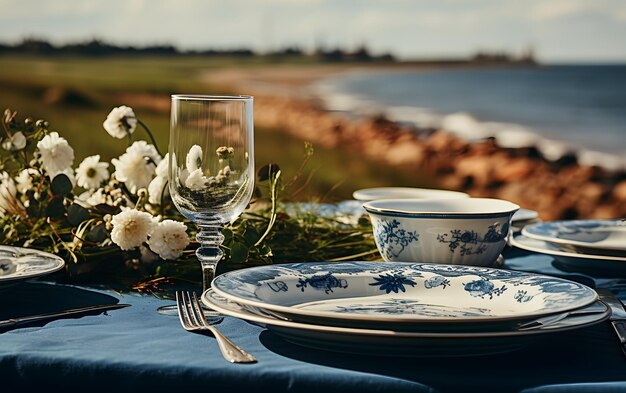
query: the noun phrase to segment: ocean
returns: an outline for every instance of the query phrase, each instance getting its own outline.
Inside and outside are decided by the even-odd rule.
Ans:
[[[385,114],[388,118],[426,128],[441,128],[470,141],[494,136],[499,144],[506,147],[537,146],[548,159],[556,159],[568,152],[574,152],[583,164],[599,165],[616,170],[626,170],[626,65],[600,65],[560,66],[480,68],[374,72],[357,72],[324,80],[316,86],[317,93],[323,98],[328,109],[359,115]]]

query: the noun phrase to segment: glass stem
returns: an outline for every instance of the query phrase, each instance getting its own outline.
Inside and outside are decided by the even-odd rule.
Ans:
[[[217,265],[223,255],[223,251],[219,248],[224,240],[224,236],[222,235],[221,231],[224,226],[223,222],[217,219],[204,218],[197,222],[199,231],[195,237],[201,246],[196,251],[196,255],[201,264],[203,277],[203,292],[207,290],[210,286],[211,282],[215,276]]]

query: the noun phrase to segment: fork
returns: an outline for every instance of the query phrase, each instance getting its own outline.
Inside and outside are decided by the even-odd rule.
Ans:
[[[256,358],[239,347],[226,337],[216,328],[207,322],[203,314],[197,295],[193,292],[193,296],[188,292],[177,291],[176,294],[177,307],[181,324],[184,329],[191,332],[198,331],[210,331],[214,336],[225,359],[232,363],[253,363],[257,361]]]

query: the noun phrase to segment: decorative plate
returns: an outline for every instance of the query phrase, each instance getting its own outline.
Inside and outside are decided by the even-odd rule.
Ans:
[[[65,264],[63,259],[55,255],[37,250],[32,249],[0,245],[0,285],[6,284],[42,276],[48,274],[55,272],[63,268]]]
[[[401,187],[378,187],[358,190],[353,192],[353,198],[362,201],[368,201],[382,199],[446,199],[469,198],[468,194],[460,192],[444,190],[419,188]]]
[[[321,349],[354,353],[385,354],[400,356],[446,356],[496,353],[509,351],[525,346],[534,335],[570,330],[589,326],[606,320],[609,315],[608,309],[599,301],[588,306],[590,313],[582,313],[577,316],[570,316],[552,324],[528,329],[491,332],[487,330],[479,332],[437,332],[403,331],[351,328],[300,323],[278,318],[261,309],[232,302],[209,289],[205,291],[201,299],[205,305],[223,314],[249,321],[266,327],[283,338],[296,344]]]
[[[511,246],[530,251],[549,255],[554,257],[562,266],[570,268],[571,270],[580,271],[594,275],[594,273],[618,273],[622,275],[626,270],[626,256],[615,256],[588,254],[580,252],[562,250],[557,246],[548,242],[528,237],[521,234],[517,234],[510,237],[509,242]]]
[[[597,253],[601,250],[603,254],[620,255],[626,256],[626,221],[622,220],[563,220],[561,221],[544,222],[527,226],[522,230],[522,234],[528,237],[552,243],[565,247],[569,250]]]
[[[566,311],[588,305],[596,300],[597,294],[590,288],[578,283],[558,278],[514,271],[469,266],[392,262],[319,262],[263,266],[226,273],[212,280],[212,288],[216,293],[228,299],[247,306],[252,306],[283,314],[295,320],[309,321],[313,318],[378,322],[423,323],[461,322],[469,323],[517,320]]]
[[[513,214],[512,220],[512,224],[529,221],[535,220],[539,218],[538,212],[537,211],[521,208]]]

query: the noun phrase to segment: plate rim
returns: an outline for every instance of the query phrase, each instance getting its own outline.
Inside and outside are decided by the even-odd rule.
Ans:
[[[520,243],[518,239],[521,237],[551,245],[551,242],[539,239],[535,239],[521,233],[511,235],[509,239],[509,245],[525,250],[549,255],[580,259],[592,259],[596,260],[620,262],[626,263],[626,257],[604,255],[590,254],[570,252],[558,249],[542,248]]]
[[[602,318],[578,325],[565,326],[558,328],[543,328],[520,330],[485,332],[418,332],[396,331],[389,329],[379,329],[333,326],[327,325],[319,325],[294,321],[287,321],[256,314],[250,311],[234,311],[215,304],[209,300],[209,294],[212,293],[222,296],[209,287],[201,296],[201,301],[207,306],[223,314],[244,320],[251,321],[271,326],[277,326],[297,330],[305,330],[309,331],[339,334],[345,334],[372,337],[395,337],[408,339],[413,338],[478,338],[501,337],[512,337],[542,334],[553,333],[582,328],[596,324],[608,319],[610,315],[610,311],[608,306],[604,313],[597,313]]]
[[[215,277],[211,284],[212,290],[219,295],[236,303],[269,310],[273,312],[312,318],[323,318],[352,321],[358,320],[374,322],[385,322],[401,324],[414,323],[452,323],[456,324],[479,323],[494,323],[519,320],[524,320],[587,306],[598,299],[598,295],[592,288],[580,283],[562,278],[536,273],[515,271],[528,276],[538,276],[575,284],[590,292],[590,298],[576,306],[547,311],[538,311],[510,316],[454,317],[424,317],[420,319],[415,317],[393,318],[377,317],[367,314],[347,314],[308,310],[247,299],[224,291],[219,286],[220,277],[235,275],[238,271],[231,271]],[[388,262],[354,261],[349,263],[379,263],[403,265],[409,266],[419,264],[449,267],[457,267],[461,266],[469,269],[498,271],[507,269],[500,269],[462,265],[430,264],[422,263]],[[333,264],[339,262],[309,262],[313,264]],[[269,267],[291,266],[295,264],[276,264]],[[269,266],[258,266],[247,269],[261,270]]]
[[[590,248],[599,250],[626,251],[626,246],[615,246],[617,247],[609,246],[600,246],[586,242],[584,242],[537,234],[529,232],[535,227],[543,225],[550,225],[556,223],[579,221],[593,221],[618,222],[619,219],[579,219],[575,220],[559,220],[535,223],[524,227],[522,230],[522,234],[529,238],[540,240],[545,242],[559,244]]]
[[[16,246],[4,245],[0,245],[0,250],[10,248],[10,249],[25,250],[29,252],[34,252],[47,257],[57,260],[58,264],[52,268],[46,269],[48,270],[38,272],[34,272],[19,276],[4,275],[0,276],[0,284],[10,283],[13,282],[27,280],[34,278],[39,277],[46,275],[51,274],[60,270],[66,265],[65,260],[57,255],[32,248],[28,248]],[[7,257],[15,263],[15,257]]]

